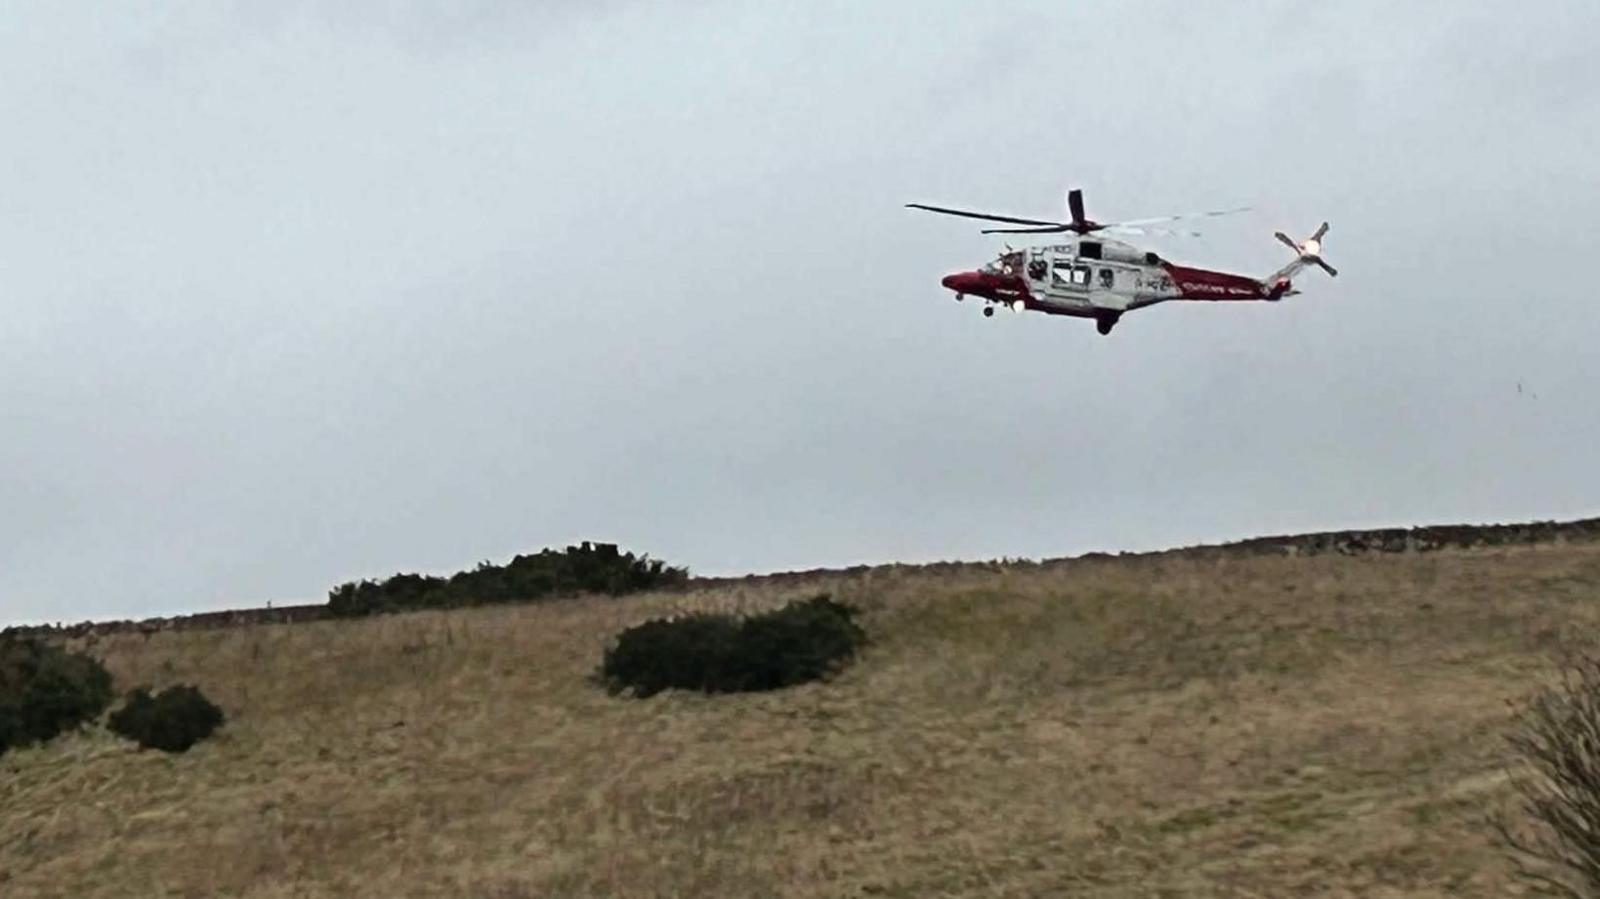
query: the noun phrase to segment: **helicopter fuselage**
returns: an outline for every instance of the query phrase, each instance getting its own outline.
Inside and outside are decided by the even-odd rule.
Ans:
[[[1221,301],[1276,300],[1290,292],[1286,277],[1269,284],[1252,277],[1173,264],[1157,255],[1121,242],[1099,238],[1084,238],[1067,243],[1008,251],[980,269],[947,275],[942,285],[960,295],[969,295],[1018,308],[1054,314],[1114,321],[1121,313],[1172,300]]]
[[[1095,237],[1055,245],[1009,250],[981,268],[944,276],[941,285],[955,292],[958,300],[970,295],[1017,310],[1095,319],[1099,333],[1108,335],[1123,313],[1169,301],[1275,301],[1295,293],[1288,278],[1304,264],[1299,261],[1264,280],[1237,274],[1178,265],[1150,252],[1121,242]],[[993,315],[993,307],[984,309],[985,315]]]

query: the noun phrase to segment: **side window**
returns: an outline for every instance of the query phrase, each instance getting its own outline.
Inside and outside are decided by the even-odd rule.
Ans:
[[[1101,287],[1107,289],[1112,289],[1114,285],[1114,274],[1113,270],[1106,268],[1099,269],[1099,278]]]
[[[1090,284],[1091,272],[1090,268],[1086,265],[1080,265],[1074,267],[1072,273],[1072,283],[1077,286],[1086,287]]]

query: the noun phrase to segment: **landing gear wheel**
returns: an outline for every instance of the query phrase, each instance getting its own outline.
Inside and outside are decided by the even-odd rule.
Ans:
[[[994,308],[991,306],[986,306],[983,310],[983,315],[986,317],[992,317],[994,314]]]
[[[1104,315],[1096,317],[1097,332],[1102,335],[1108,335],[1117,322],[1120,316],[1116,315]]]
[[[961,293],[955,293],[955,300],[958,302],[963,302],[965,295]]]

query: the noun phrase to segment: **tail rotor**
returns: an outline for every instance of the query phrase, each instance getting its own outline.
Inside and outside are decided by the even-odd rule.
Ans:
[[[1319,266],[1331,276],[1337,277],[1338,271],[1321,258],[1322,239],[1329,229],[1329,223],[1324,221],[1315,233],[1304,241],[1297,243],[1280,231],[1275,233],[1275,237],[1294,251],[1297,255],[1299,265],[1312,264]]]

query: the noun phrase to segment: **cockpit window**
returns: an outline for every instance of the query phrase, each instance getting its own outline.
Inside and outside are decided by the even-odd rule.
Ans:
[[[1023,267],[1023,257],[1021,252],[1011,252],[1002,254],[997,258],[984,266],[984,270],[991,273],[1010,275],[1020,275]]]

